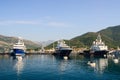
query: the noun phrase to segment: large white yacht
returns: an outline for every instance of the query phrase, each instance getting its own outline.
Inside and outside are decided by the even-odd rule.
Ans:
[[[97,55],[102,54],[106,54],[108,51],[108,46],[106,46],[104,42],[102,42],[101,36],[102,35],[98,34],[97,39],[94,41],[93,42],[92,47],[91,45],[90,51],[94,53],[95,54],[99,54]]]
[[[65,41],[63,40],[59,40],[56,48],[55,49],[55,54],[61,56],[69,56],[70,52],[71,54],[72,49],[66,44],[65,45]]]
[[[108,45],[107,47],[103,41],[102,42],[101,36],[102,35],[98,34],[97,38],[94,42],[93,40],[93,43],[89,50],[85,50],[83,51],[85,56],[91,56],[92,53],[94,56],[99,55],[97,56],[105,57],[106,56],[107,58],[107,53],[109,52],[108,49]]]
[[[13,45],[13,50],[12,48],[13,52],[12,50],[12,55],[16,56],[17,55],[24,55],[25,54],[26,46],[25,46],[23,41],[22,38],[19,37],[18,40],[18,42]]]

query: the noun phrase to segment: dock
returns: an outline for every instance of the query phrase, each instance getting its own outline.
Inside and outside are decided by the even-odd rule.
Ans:
[[[42,55],[40,54],[45,55],[52,55],[54,53],[25,53],[25,55]],[[0,53],[0,55],[10,55],[12,53]]]

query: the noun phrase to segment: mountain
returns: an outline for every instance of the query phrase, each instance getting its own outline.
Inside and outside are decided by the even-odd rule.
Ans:
[[[49,45],[55,41],[53,40],[50,40],[46,41],[34,42],[44,47],[48,46]]]
[[[11,37],[0,35],[0,51],[2,51],[6,48],[12,48],[12,45],[16,43],[18,40],[18,38],[16,37]],[[29,40],[24,40],[26,39],[23,40],[27,48],[28,49],[32,49],[30,48],[34,49],[32,48],[37,48],[41,46]]]
[[[97,32],[88,32],[84,34],[73,38],[69,40],[66,40],[66,43],[72,47],[78,47],[76,48],[85,47],[90,48],[90,46],[91,46],[93,41],[96,39],[98,34],[100,33],[103,41],[104,41],[106,45],[108,45],[109,48],[117,48],[117,46],[120,46],[120,25],[116,26],[109,27],[105,29],[103,29]],[[45,48],[51,48],[53,43],[47,47]],[[56,45],[56,42],[55,43]]]

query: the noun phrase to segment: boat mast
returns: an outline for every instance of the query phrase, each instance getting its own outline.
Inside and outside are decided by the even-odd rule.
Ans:
[[[97,37],[97,40],[96,41],[101,43],[102,41],[100,33],[99,33]]]

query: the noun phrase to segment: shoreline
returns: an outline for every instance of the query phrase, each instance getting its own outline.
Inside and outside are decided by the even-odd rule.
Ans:
[[[47,54],[51,55],[54,53],[25,53],[25,55],[40,55],[38,54],[49,55]],[[10,53],[0,53],[0,55],[10,55]]]

